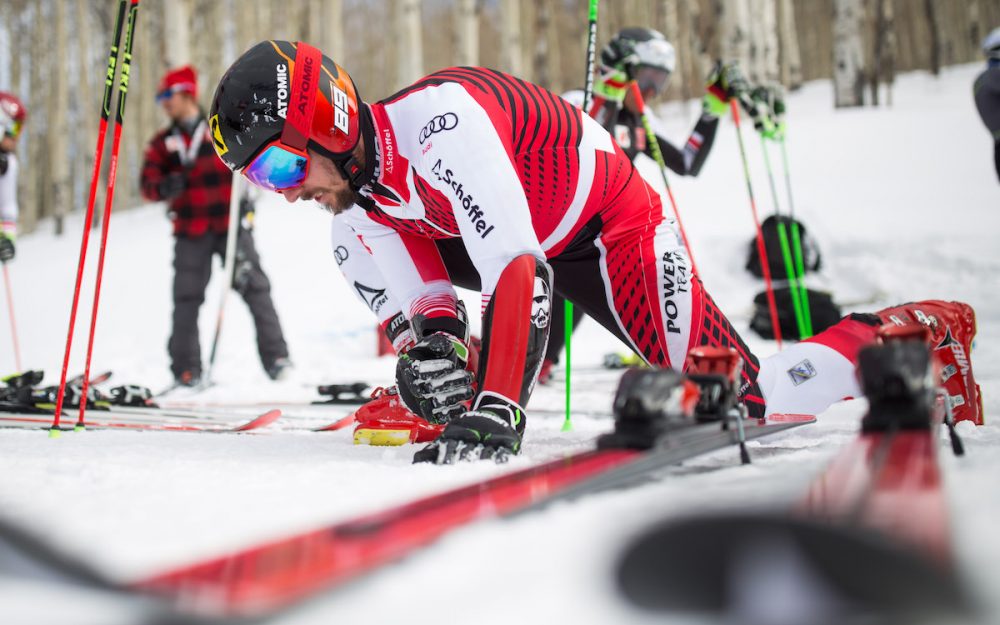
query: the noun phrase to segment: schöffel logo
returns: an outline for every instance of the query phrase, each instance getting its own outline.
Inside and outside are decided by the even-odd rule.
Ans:
[[[436,116],[423,127],[419,135],[419,142],[422,146],[433,134],[454,129],[458,123],[458,118],[456,114],[450,112]]]
[[[787,372],[794,386],[797,386],[815,377],[817,373],[814,367],[808,359],[806,359],[798,363],[788,370]]]

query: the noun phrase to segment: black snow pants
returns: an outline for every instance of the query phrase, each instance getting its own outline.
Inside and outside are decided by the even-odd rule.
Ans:
[[[201,352],[198,327],[199,309],[205,298],[205,291],[211,276],[213,254],[217,254],[224,259],[226,248],[226,233],[209,233],[198,237],[177,236],[175,240],[173,297],[174,303],[172,334],[168,344],[172,372],[176,378],[189,371],[196,379],[201,373]],[[234,289],[241,295],[248,305],[256,327],[258,352],[265,370],[271,367],[278,358],[288,358],[288,350],[271,296],[269,280],[262,270],[251,232],[241,228],[238,235],[235,263]]]

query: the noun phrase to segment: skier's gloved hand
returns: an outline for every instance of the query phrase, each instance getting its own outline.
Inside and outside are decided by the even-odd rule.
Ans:
[[[243,230],[249,231],[253,230],[255,214],[255,202],[245,195],[239,202],[240,226]]]
[[[628,90],[628,85],[632,80],[624,70],[608,68],[604,68],[594,83],[594,95],[607,101],[616,103],[619,107],[623,104],[625,96]]]
[[[466,409],[465,402],[473,397],[473,374],[466,369],[470,350],[464,341],[446,332],[436,332],[423,338],[398,359],[397,363],[396,380],[400,395],[407,407],[432,423],[444,423],[463,413]]]
[[[3,232],[0,232],[0,262],[5,263],[11,260],[15,257],[14,235]]]
[[[779,86],[759,86],[750,93],[755,111],[750,115],[754,120],[755,129],[766,138],[779,141],[783,138],[785,126],[784,118],[785,108],[782,91]]]
[[[438,438],[414,455],[414,463],[453,464],[460,461],[493,460],[498,463],[506,462],[510,456],[519,453],[522,439],[518,431],[523,431],[524,417],[518,408],[503,410],[496,406],[484,406],[479,409],[468,411],[450,422]]]
[[[253,265],[238,244],[234,257],[234,265],[232,281],[232,289],[239,293],[243,294],[250,285]]]
[[[728,110],[728,103],[733,98],[740,98],[749,92],[749,86],[736,62],[723,63],[722,61],[717,61],[706,80],[706,93],[703,99],[703,109],[705,114],[716,117],[722,117]]]
[[[169,200],[179,195],[186,189],[187,183],[183,173],[175,172],[168,175],[159,183],[158,188],[159,193],[162,200]]]

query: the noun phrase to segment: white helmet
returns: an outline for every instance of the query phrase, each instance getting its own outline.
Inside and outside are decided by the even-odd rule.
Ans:
[[[982,42],[982,49],[985,56],[990,59],[1000,60],[1000,26],[991,31]]]

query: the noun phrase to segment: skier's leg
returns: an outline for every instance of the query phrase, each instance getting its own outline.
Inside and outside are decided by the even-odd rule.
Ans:
[[[261,268],[259,255],[255,247],[252,233],[240,227],[237,237],[237,248],[234,259],[235,264],[234,287],[247,303],[254,321],[256,330],[258,350],[263,367],[271,375],[278,361],[288,358],[288,349],[271,295],[269,279]]]
[[[176,379],[194,383],[201,376],[201,358],[198,328],[198,314],[211,273],[211,263],[213,248],[213,242],[210,236],[192,237],[177,236],[175,240],[173,264],[174,268],[172,333],[168,343],[168,351],[171,358],[171,370]]]
[[[983,421],[981,394],[974,378],[969,355],[976,331],[975,314],[971,307],[965,303],[928,300],[887,308],[872,314],[852,314],[820,334],[761,361],[759,384],[767,403],[767,412],[791,412],[817,414],[841,399],[859,396],[860,392],[855,373],[858,351],[874,341],[879,327],[887,323],[902,325],[920,323],[931,329],[931,347],[942,368],[942,384],[948,396],[956,421],[968,420],[981,425]]]

